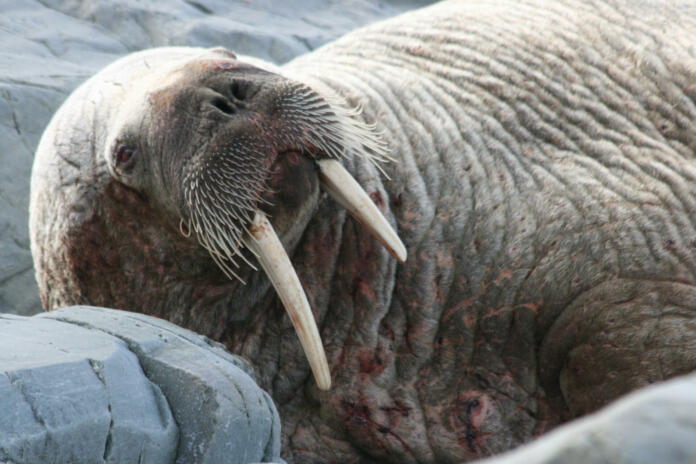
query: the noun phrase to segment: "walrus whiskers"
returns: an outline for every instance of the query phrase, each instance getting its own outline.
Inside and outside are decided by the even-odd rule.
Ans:
[[[379,164],[395,160],[388,155],[388,147],[376,130],[376,125],[365,123],[355,118],[363,111],[360,105],[351,108],[346,106],[344,102],[332,97],[320,95],[310,88],[298,83],[298,90],[285,99],[283,107],[287,114],[298,121],[306,123],[311,129],[309,142],[317,147],[329,158],[340,159],[347,156],[355,155],[368,159],[387,178],[389,177]]]
[[[179,229],[180,233],[186,238],[189,238],[191,234],[191,227],[189,222],[187,220],[186,223],[182,217],[180,220]],[[187,227],[186,232],[185,233],[183,227],[185,223]]]

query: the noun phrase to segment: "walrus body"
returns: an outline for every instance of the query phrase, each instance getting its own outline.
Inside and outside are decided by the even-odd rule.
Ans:
[[[400,265],[364,229],[318,189],[311,156],[291,151],[278,162],[280,174],[268,180],[274,193],[266,208],[286,247],[316,315],[334,384],[328,392],[317,391],[298,342],[265,275],[242,263],[238,271],[247,284],[228,278],[194,237],[165,181],[144,193],[136,182],[111,173],[104,159],[105,143],[124,121],[147,132],[147,147],[158,147],[159,170],[145,171],[147,178],[170,178],[164,156],[217,137],[215,118],[198,115],[198,105],[177,106],[178,96],[200,85],[214,67],[246,77],[254,73],[226,52],[183,49],[155,50],[134,65],[142,74],[116,70],[94,81],[57,114],[38,151],[32,183],[31,229],[37,276],[46,309],[84,302],[158,315],[220,341],[251,360],[258,370],[260,384],[272,394],[282,414],[285,456],[292,462],[455,462],[500,452],[528,440],[569,418],[589,412],[635,388],[692,370],[696,365],[696,224],[696,106],[695,5],[572,2],[510,2],[448,2],[365,28],[283,67],[278,73],[364,110],[353,117],[374,125],[396,161],[379,166],[364,157],[346,157],[342,161],[397,230],[408,250],[408,260]],[[271,123],[261,121],[256,132],[243,128],[262,151],[278,143]],[[126,76],[142,94],[121,98]],[[266,76],[263,85],[280,89],[285,80]],[[148,70],[161,74],[148,82]]]

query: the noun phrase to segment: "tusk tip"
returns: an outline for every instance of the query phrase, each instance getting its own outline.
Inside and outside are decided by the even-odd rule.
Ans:
[[[400,243],[394,244],[383,243],[383,244],[391,256],[392,256],[401,264],[405,264],[407,257],[407,252],[404,245]]]
[[[347,170],[343,167],[339,161],[331,159],[324,159],[317,161],[320,170],[320,177],[323,189],[349,212],[355,219],[369,230],[375,237],[401,264],[405,263],[407,256],[406,248],[394,230],[369,196]]]
[[[331,389],[331,381],[330,376],[327,378],[314,378],[316,379],[316,383],[318,388],[323,391],[327,391]]]
[[[332,384],[331,375],[323,348],[322,348],[321,353],[318,352],[311,356],[310,366],[316,383],[318,388],[323,391],[328,391],[331,387]]]
[[[325,391],[330,390],[332,384],[331,375],[326,358],[325,353],[322,346],[321,352],[312,353],[312,355],[308,357],[311,370],[317,386],[320,390]]]
[[[407,255],[405,251],[404,250],[403,254],[395,256],[395,257],[400,264],[405,264],[407,257]]]

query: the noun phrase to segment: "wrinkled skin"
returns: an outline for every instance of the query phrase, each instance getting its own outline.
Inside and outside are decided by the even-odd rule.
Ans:
[[[333,201],[319,192],[311,156],[291,151],[277,164],[272,220],[286,247],[317,317],[334,383],[329,392],[318,391],[293,329],[265,275],[241,264],[246,286],[227,278],[193,236],[186,239],[180,232],[180,206],[153,169],[133,185],[110,174],[103,155],[115,128],[114,119],[122,84],[90,95],[85,108],[65,110],[39,151],[32,184],[32,242],[41,294],[47,309],[83,302],[155,314],[220,341],[255,364],[260,384],[274,396],[282,417],[285,456],[291,462],[457,462],[497,453],[524,442],[570,418],[590,412],[635,388],[693,370],[696,365],[696,226],[696,126],[695,6],[563,2],[538,7],[516,2],[447,3],[368,27],[285,66],[281,72],[325,94],[335,92],[365,109],[359,117],[378,126],[396,161],[385,166],[389,181],[367,159],[345,158],[345,165],[396,227],[408,250],[409,259],[401,266]],[[223,52],[182,52],[188,70],[168,84],[158,80],[147,91],[159,120],[131,121],[138,141],[157,149],[141,150],[166,167],[162,148],[190,150],[217,132],[193,103],[167,111],[170,102],[213,75],[216,62],[241,63]],[[261,82],[242,69],[236,76]]]

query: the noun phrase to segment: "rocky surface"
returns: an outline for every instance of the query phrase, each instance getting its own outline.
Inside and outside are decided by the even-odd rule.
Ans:
[[[33,153],[44,128],[59,105],[76,86],[101,67],[120,56],[139,49],[166,45],[225,46],[239,53],[252,55],[277,63],[281,63],[310,50],[359,26],[430,2],[422,0],[353,0],[347,1],[305,0],[301,2],[267,1],[262,2],[210,0],[158,0],[147,2],[124,0],[116,4],[105,0],[7,0],[1,2],[0,29],[0,192],[0,312],[34,314],[41,308],[33,272],[28,237],[28,214],[29,182]]]
[[[668,464],[684,464],[696,462],[696,417],[693,412],[696,408],[696,375],[692,374],[637,391],[596,413],[561,427],[529,445],[506,455],[480,462],[484,464],[514,464],[518,463],[537,464],[601,464],[608,463],[647,464],[659,463]]]
[[[250,375],[251,367],[216,343],[159,319],[137,314],[91,307],[73,307],[32,317],[0,314],[0,425],[0,462],[19,464],[56,463],[161,463],[280,462],[280,424],[276,409],[268,395],[258,387]]]

